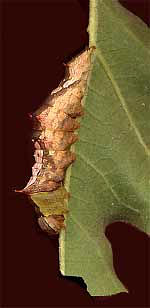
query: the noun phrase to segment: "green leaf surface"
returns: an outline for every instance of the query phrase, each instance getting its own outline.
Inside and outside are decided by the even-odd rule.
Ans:
[[[107,295],[127,291],[114,272],[111,246],[104,233],[107,225],[116,221],[125,221],[148,233],[150,229],[150,122],[150,31],[144,23],[121,6],[116,0],[90,0],[90,18],[89,27],[90,47],[95,45],[96,49],[92,57],[92,64],[87,91],[84,101],[85,116],[81,119],[81,127],[79,131],[79,140],[74,147],[77,157],[76,161],[67,172],[66,186],[72,195],[69,201],[69,213],[66,218],[66,231],[62,231],[60,237],[60,267],[62,274],[72,276],[81,276],[87,285],[87,290],[92,296]]]

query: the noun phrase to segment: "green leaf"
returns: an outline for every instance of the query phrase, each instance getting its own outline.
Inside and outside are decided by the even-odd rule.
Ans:
[[[150,217],[149,213],[150,205],[150,105],[150,45],[150,32],[146,25],[139,19],[123,8],[116,0],[90,0],[90,19],[89,26],[90,46],[95,46],[96,50],[92,57],[92,67],[88,83],[88,87],[84,103],[85,116],[81,119],[81,127],[79,131],[79,140],[74,147],[77,157],[76,161],[67,173],[66,187],[72,195],[69,201],[69,213],[66,218],[66,232],[62,231],[60,237],[60,266],[62,274],[82,277],[87,285],[88,292],[93,296],[114,294],[120,292],[127,291],[114,272],[111,247],[104,233],[107,225],[116,221],[124,221],[131,224],[148,233],[150,229]]]

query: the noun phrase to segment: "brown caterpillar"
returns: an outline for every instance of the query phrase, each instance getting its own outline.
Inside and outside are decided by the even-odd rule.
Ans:
[[[32,115],[34,132],[33,135],[33,140],[35,149],[34,153],[35,163],[32,168],[32,175],[24,189],[17,191],[28,194],[34,202],[40,209],[41,216],[39,220],[40,225],[44,231],[52,228],[57,234],[63,228],[65,227],[64,218],[64,214],[68,213],[67,203],[69,195],[64,186],[64,180],[67,167],[74,162],[76,158],[75,153],[71,152],[70,149],[71,145],[77,141],[79,137],[74,133],[80,126],[76,119],[82,115],[83,115],[83,110],[82,99],[85,93],[90,64],[90,55],[93,48],[90,48],[81,53],[66,65],[66,76],[56,89],[52,91],[46,102]]]

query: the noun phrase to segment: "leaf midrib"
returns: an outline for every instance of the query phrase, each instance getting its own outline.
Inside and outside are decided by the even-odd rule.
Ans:
[[[150,154],[150,152],[141,135],[131,115],[131,114],[128,109],[126,105],[126,102],[123,96],[119,87],[112,74],[99,48],[96,51],[96,55],[99,62],[102,64],[106,74],[111,82],[113,88],[115,93],[127,116],[133,130],[135,133],[136,138],[137,136],[138,141],[142,146],[143,147],[146,154],[148,157]]]

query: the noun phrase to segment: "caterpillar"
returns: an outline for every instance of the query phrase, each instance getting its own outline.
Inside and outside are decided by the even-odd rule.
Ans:
[[[33,121],[33,141],[35,150],[34,153],[35,162],[32,168],[32,175],[24,188],[15,192],[27,193],[39,210],[40,216],[38,219],[39,224],[43,230],[49,232],[51,228],[58,234],[62,228],[65,228],[65,214],[68,213],[67,203],[69,198],[69,194],[64,185],[64,181],[67,168],[76,160],[76,156],[74,152],[71,151],[71,145],[75,143],[78,139],[78,135],[74,132],[79,129],[80,125],[76,118],[83,116],[83,105],[82,101],[86,88],[88,75],[90,67],[90,59],[91,53],[94,47],[85,50],[76,57],[66,64],[66,71],[65,78],[62,80],[57,88],[51,92],[45,103],[34,113],[30,115]]]

